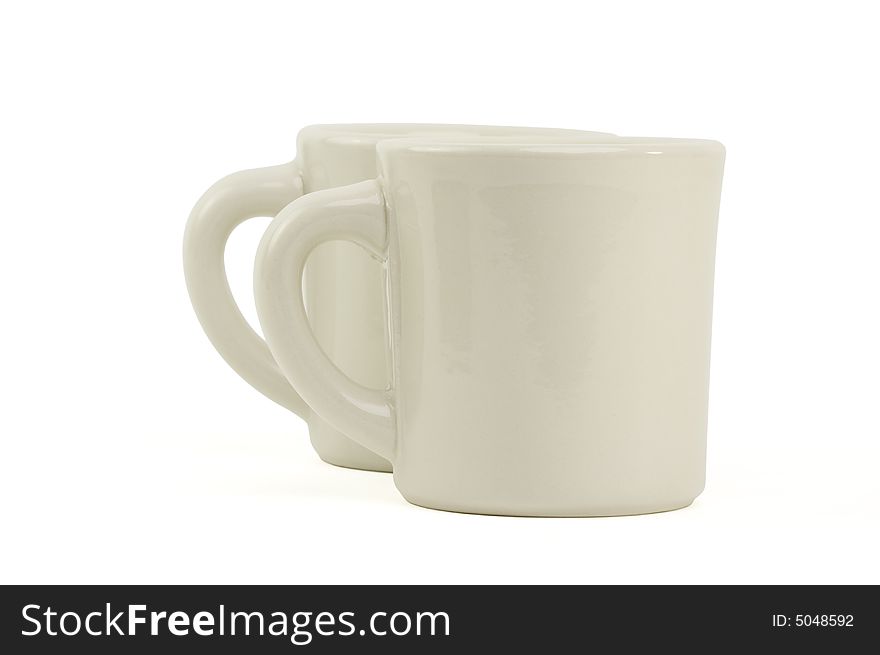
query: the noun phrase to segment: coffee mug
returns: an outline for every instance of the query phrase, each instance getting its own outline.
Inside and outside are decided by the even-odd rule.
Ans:
[[[455,125],[318,125],[302,128],[297,137],[297,159],[289,164],[239,172],[220,180],[203,195],[191,213],[184,238],[184,263],[186,280],[193,307],[209,339],[231,367],[257,390],[308,421],[311,442],[321,458],[334,465],[367,470],[390,471],[390,462],[355,443],[314,414],[284,378],[265,343],[244,319],[230,292],[224,266],[224,248],[233,229],[243,221],[256,216],[273,216],[290,202],[305,193],[375,178],[375,144],[382,139],[412,135],[517,135],[522,134],[610,136],[571,130]],[[388,360],[382,304],[383,284],[381,267],[359,248],[348,243],[324,243],[309,260],[305,284],[309,317],[316,337],[333,362],[356,381],[369,387],[384,388],[388,383]]]
[[[255,295],[263,332],[279,366],[310,407],[334,427],[393,463],[395,485],[408,501],[425,507],[469,513],[540,516],[603,516],[658,512],[688,506],[704,488],[708,382],[715,243],[724,154],[721,143],[699,140],[623,138],[600,143],[523,136],[516,139],[410,139],[383,141],[377,145],[379,179],[310,194],[290,204],[276,216],[260,244],[255,269]],[[323,352],[307,320],[300,285],[308,253],[328,240],[351,240],[386,265],[393,380],[387,390],[369,389],[344,374]]]

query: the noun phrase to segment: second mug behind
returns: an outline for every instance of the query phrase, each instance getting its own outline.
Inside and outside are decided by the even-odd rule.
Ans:
[[[298,133],[296,160],[288,164],[234,173],[216,183],[200,199],[190,215],[184,239],[184,263],[187,287],[196,313],[209,339],[228,364],[256,389],[308,421],[311,444],[323,460],[335,465],[364,470],[391,471],[388,460],[361,446],[313,412],[287,381],[262,338],[247,323],[231,295],[223,261],[226,243],[233,229],[247,218],[275,215],[286,205],[301,195],[370,179],[377,175],[375,145],[385,139],[412,136],[464,137],[538,135],[606,139],[612,135],[574,130],[484,126],[412,124],[352,124],[348,125],[312,125]],[[389,360],[383,304],[383,267],[358,246],[342,241],[321,244],[309,258],[304,284],[309,318],[318,342],[336,366],[360,384],[377,390],[389,387]]]

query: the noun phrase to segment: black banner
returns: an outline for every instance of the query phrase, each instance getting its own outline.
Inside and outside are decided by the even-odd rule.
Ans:
[[[825,647],[835,652],[878,643],[880,607],[874,587],[801,586],[787,587],[602,587],[522,587],[212,586],[190,587],[142,586],[26,586],[2,588],[0,653],[88,652],[93,653],[148,652],[176,653],[223,652],[271,653],[407,652],[450,652],[463,648],[588,651],[610,643],[615,651],[628,652],[651,645],[665,652],[694,647],[709,653],[720,647]]]

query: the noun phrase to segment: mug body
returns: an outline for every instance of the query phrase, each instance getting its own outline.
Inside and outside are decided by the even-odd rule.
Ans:
[[[331,242],[319,246],[310,256],[305,274],[304,293],[309,319],[318,342],[336,366],[360,384],[373,388],[387,388],[391,382],[387,340],[383,267],[362,249],[348,242]],[[513,137],[519,135],[534,135],[608,138],[612,135],[571,130],[483,126],[411,124],[354,124],[350,125],[313,125],[300,130],[297,141],[297,165],[301,173],[304,193],[342,186],[374,178],[377,172],[375,146],[381,140],[408,136],[455,137]],[[391,471],[389,462],[351,440],[314,413],[309,420],[310,439],[320,458],[332,464],[359,469]]]
[[[715,242],[724,153],[722,145],[709,141],[617,139],[598,145],[525,139],[484,143],[406,140],[379,144],[380,175],[388,209],[390,236],[389,262],[393,373],[398,440],[393,479],[410,502],[438,509],[503,515],[592,516],[645,513],[676,509],[690,504],[704,487],[708,384]]]

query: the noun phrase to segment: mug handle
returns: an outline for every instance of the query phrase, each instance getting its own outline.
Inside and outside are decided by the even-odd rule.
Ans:
[[[393,462],[396,441],[394,424],[393,389],[372,389],[355,382],[336,367],[318,344],[307,318],[302,293],[302,277],[306,261],[312,250],[322,243],[331,240],[348,240],[361,246],[384,265],[387,261],[387,233],[384,197],[378,181],[372,180],[343,187],[311,193],[290,204],[280,212],[265,233],[257,253],[254,278],[256,304],[260,321],[269,346],[280,368],[312,409],[336,428],[362,445]]]
[[[224,259],[226,243],[234,228],[246,220],[259,216],[273,216],[303,193],[302,178],[297,165],[293,162],[283,165],[240,171],[221,179],[205,192],[192,210],[185,230],[183,252],[185,278],[192,305],[207,336],[223,358],[242,378],[267,397],[303,418],[310,414],[309,408],[283,375],[264,340],[253,330],[241,313],[229,288]]]

